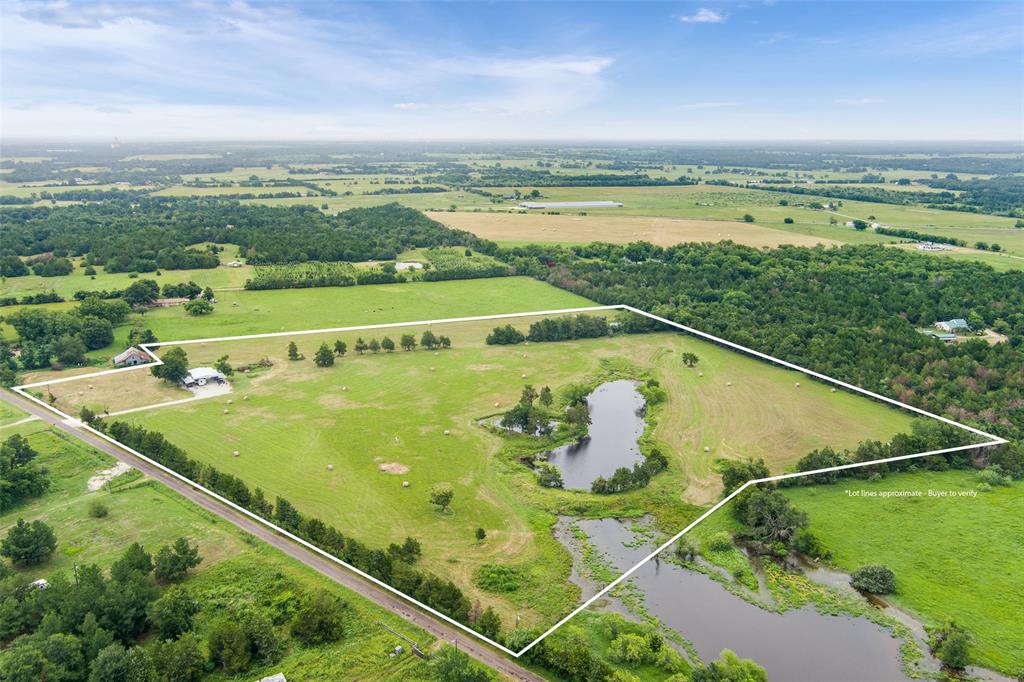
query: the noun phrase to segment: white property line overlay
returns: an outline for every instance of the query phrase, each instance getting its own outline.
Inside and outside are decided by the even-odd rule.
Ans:
[[[72,424],[112,444],[249,518],[389,592],[514,658],[520,657],[567,622],[626,580],[646,563],[673,545],[680,538],[751,485],[836,471],[1005,444],[1007,440],[961,423],[830,377],[628,305],[619,304],[540,311],[500,314],[283,332],[279,332],[139,344],[140,348],[154,360],[149,363],[15,386],[11,389],[21,396],[42,406]],[[338,558],[316,546],[137,451],[27,392],[27,389],[147,368],[164,364],[151,348],[169,346],[381,329],[602,311],[621,310],[631,312],[680,330],[846,389],[959,428],[989,439],[987,442],[800,472],[777,475],[748,481],[707,510],[687,526],[544,632],[518,652],[512,650]]]

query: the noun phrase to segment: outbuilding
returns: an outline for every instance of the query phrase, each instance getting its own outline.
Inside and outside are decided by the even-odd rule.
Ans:
[[[135,366],[149,362],[151,360],[150,356],[143,351],[133,346],[114,357],[113,364],[119,367]]]
[[[580,201],[558,202],[540,202],[527,201],[519,203],[518,208],[525,209],[548,209],[571,208],[616,208],[624,206],[622,202],[612,201]]]
[[[183,385],[188,388],[205,386],[212,382],[222,384],[226,382],[226,376],[222,373],[213,368],[207,367],[198,367],[189,370],[182,380]]]

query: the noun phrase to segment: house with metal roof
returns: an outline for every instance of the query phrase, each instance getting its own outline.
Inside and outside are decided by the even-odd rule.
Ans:
[[[949,333],[954,333],[960,331],[970,331],[971,329],[966,320],[961,318],[956,318],[950,320],[937,322],[934,326],[940,330]]]
[[[213,368],[207,367],[198,367],[189,370],[182,380],[183,385],[188,388],[204,386],[211,382],[222,383],[226,382],[226,376],[222,373]]]

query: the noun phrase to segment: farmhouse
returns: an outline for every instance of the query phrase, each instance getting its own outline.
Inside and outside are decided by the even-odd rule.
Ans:
[[[227,263],[228,267],[237,268],[241,267],[242,263],[238,260],[234,260]]]
[[[172,298],[159,298],[154,301],[152,305],[156,307],[171,307],[183,305],[189,301],[190,299],[186,297],[176,297]]]
[[[182,384],[188,388],[199,387],[204,386],[211,382],[222,384],[227,380],[224,374],[212,368],[206,367],[197,367],[189,370],[182,380]]]
[[[422,269],[423,265],[417,262],[396,262],[395,267],[396,271],[417,270]]]
[[[613,201],[582,201],[560,202],[539,202],[527,201],[519,203],[518,208],[529,209],[562,208],[609,208],[622,207],[624,203]]]
[[[941,331],[949,333],[954,333],[960,331],[970,331],[971,328],[965,320],[960,318],[957,318],[946,321],[941,321],[934,324],[935,327]]]
[[[133,346],[127,349],[113,358],[113,364],[119,367],[132,366],[136,366],[150,361],[150,357],[145,352]]]

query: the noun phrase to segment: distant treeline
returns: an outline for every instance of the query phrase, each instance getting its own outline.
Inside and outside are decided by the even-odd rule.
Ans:
[[[317,518],[303,514],[288,501],[279,495],[272,504],[260,488],[251,489],[240,478],[223,472],[212,466],[190,458],[185,451],[171,443],[160,433],[122,422],[105,423],[94,419],[93,424],[127,446],[137,450],[165,466],[315,545],[327,552],[460,622],[469,624],[471,603],[458,586],[412,566],[421,554],[420,543],[409,537],[402,545],[392,544],[386,549],[372,549]]]
[[[486,343],[492,345],[513,345],[526,341],[537,342],[558,341],[609,336],[614,330],[605,317],[580,314],[572,317],[546,318],[531,324],[528,333],[524,334],[510,325],[495,327],[486,339]]]
[[[520,186],[547,187],[648,186],[696,185],[698,181],[684,176],[673,179],[662,177],[653,178],[646,174],[560,174],[549,171],[512,167],[492,167],[477,168],[466,166],[449,169],[441,174],[430,176],[428,181],[463,187],[497,187]]]
[[[214,197],[191,199],[145,196],[133,201],[114,201],[59,207],[15,207],[4,211],[5,231],[0,254],[24,256],[51,252],[58,255],[86,255],[88,264],[102,265],[113,262],[115,270],[151,271],[159,268],[216,267],[216,256],[185,247],[203,242],[238,244],[250,264],[292,263],[310,261],[343,261],[392,260],[402,251],[420,247],[461,245],[492,253],[496,246],[465,231],[453,230],[412,209],[395,204],[349,210],[331,217],[311,206],[273,207],[250,205]]]
[[[873,230],[879,234],[909,239],[954,245],[955,246],[967,246],[967,241],[953,237],[921,233],[913,230],[898,228],[877,227]]]

